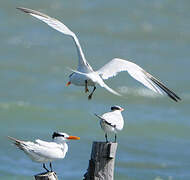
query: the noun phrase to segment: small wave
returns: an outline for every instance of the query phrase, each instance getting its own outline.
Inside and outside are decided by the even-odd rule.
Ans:
[[[136,96],[150,97],[151,98],[161,97],[161,95],[154,92],[148,89],[144,88],[139,88],[131,87],[121,86],[118,88],[118,92],[123,93],[121,94],[126,94]]]
[[[22,37],[18,36],[13,36],[15,37],[10,37],[7,41],[9,44],[14,45],[18,45],[22,43],[23,42]]]
[[[15,36],[11,37],[8,38],[7,41],[8,44],[14,46],[22,45],[26,47],[27,48],[31,48],[33,46],[47,46],[47,44],[45,43],[48,37],[47,36],[38,38],[37,37],[36,33],[39,33],[37,32],[33,32],[33,33],[30,37],[26,37],[22,35]]]
[[[17,45],[23,45],[27,48],[29,48],[34,45],[37,45],[37,42],[36,44],[33,42],[24,40],[24,37],[22,36],[13,36],[15,37],[10,37],[7,41],[8,44],[16,46]]]
[[[30,103],[22,101],[18,101],[14,102],[0,102],[0,108],[3,109],[10,109],[10,108],[15,106],[20,107],[26,107],[30,106]]]
[[[153,179],[155,180],[165,180],[159,176],[158,176]],[[172,180],[173,179],[172,176],[168,176],[168,180]]]
[[[149,22],[145,22],[141,24],[142,28],[144,32],[151,32],[153,28],[152,24],[148,23]]]

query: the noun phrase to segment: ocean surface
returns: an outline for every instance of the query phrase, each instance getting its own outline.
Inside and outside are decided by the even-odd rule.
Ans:
[[[111,105],[119,105],[124,108],[123,115],[125,122],[124,130],[118,133],[118,147],[115,165],[115,180],[190,180],[190,174],[190,59],[190,0],[157,0],[147,1],[111,0],[107,1],[97,0],[93,1],[81,0],[4,0],[0,0],[0,145],[0,180],[31,180],[32,176],[43,171],[42,165],[31,161],[24,153],[14,147],[6,136],[11,136],[25,140],[34,140],[39,138],[44,140],[51,141],[51,136],[54,131],[61,131],[73,135],[80,136],[82,140],[69,142],[69,150],[65,159],[53,163],[53,167],[60,179],[75,180],[81,179],[86,171],[90,157],[92,141],[104,141],[104,134],[94,113],[101,114],[110,110]],[[160,96],[149,90],[129,76],[126,71],[115,77],[105,81],[113,89],[121,93],[122,97],[115,96],[99,86],[95,92],[93,99],[89,101],[83,87],[65,86],[69,79],[70,70],[67,68],[77,69],[77,55],[75,46],[71,38],[60,33],[50,28],[45,24],[15,8],[21,6],[37,10],[57,18],[66,24],[78,37],[87,60],[94,69],[98,69],[115,57],[129,60],[139,65],[163,82],[181,97],[182,101],[176,103],[166,96]]]

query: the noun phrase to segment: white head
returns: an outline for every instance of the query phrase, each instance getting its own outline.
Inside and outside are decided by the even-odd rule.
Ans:
[[[52,138],[54,141],[55,142],[64,144],[62,143],[64,143],[68,140],[72,139],[73,140],[79,140],[80,138],[81,137],[73,136],[69,136],[68,134],[61,132],[54,132],[52,136]]]
[[[115,105],[111,107],[111,111],[123,111],[124,109],[119,106]]]

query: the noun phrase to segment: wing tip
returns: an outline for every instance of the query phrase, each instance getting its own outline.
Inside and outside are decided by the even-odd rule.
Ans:
[[[11,137],[12,136],[7,136],[8,139],[12,140],[14,145],[16,145],[19,149],[24,150],[24,145],[23,147],[24,143],[24,142],[15,138]]]
[[[170,98],[176,102],[178,102],[182,100],[180,97],[175,94],[175,97],[172,93],[172,96],[171,94],[167,94]]]
[[[171,90],[169,89],[162,83],[152,76],[149,78],[164,91],[170,98],[176,102],[183,100],[176,94]]]
[[[99,118],[101,117],[97,114],[95,113],[94,113],[95,116]]]
[[[15,142],[13,143],[21,143],[22,141],[10,136],[7,136],[7,138],[13,141]]]
[[[16,139],[10,136],[7,136],[8,139],[15,141]]]
[[[31,10],[27,8],[21,7],[17,7],[15,8],[26,13],[30,13]]]
[[[31,15],[36,15],[46,18],[51,18],[49,16],[43,13],[39,12],[38,11],[23,7],[18,7],[15,9],[17,9]]]

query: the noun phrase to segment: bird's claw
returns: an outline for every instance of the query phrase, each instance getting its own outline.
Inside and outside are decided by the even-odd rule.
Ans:
[[[92,99],[92,95],[91,93],[88,97],[88,100],[91,100]]]

